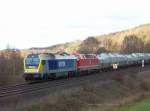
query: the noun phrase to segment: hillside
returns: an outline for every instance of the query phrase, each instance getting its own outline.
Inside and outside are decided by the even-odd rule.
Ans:
[[[112,44],[118,44],[119,47],[119,49],[123,41],[126,36],[134,35],[143,40],[144,44],[146,44],[150,43],[150,24],[146,24],[144,25],[143,25],[127,30],[119,32],[107,34],[105,35],[96,36],[96,39],[102,43],[102,45],[104,45],[104,41],[110,40],[111,42],[112,40]]]
[[[46,52],[50,52],[54,53],[62,51],[71,52],[76,52],[78,49],[81,43],[82,42],[78,40],[76,41],[70,42],[59,44],[54,45],[52,46],[39,48],[35,47],[30,48],[29,51],[33,52],[37,52],[35,51],[39,52],[38,51],[42,52],[40,51]]]
[[[145,52],[149,52],[150,50],[150,24],[145,24],[134,28],[129,29],[124,31],[118,32],[102,35],[101,35],[94,37],[98,42],[98,44],[94,47],[97,47],[97,51],[100,47],[100,51],[101,53],[101,48],[103,48],[108,51],[111,52],[120,52],[124,40],[126,36],[130,36],[133,35],[142,40],[144,46],[143,47],[145,50],[146,48]],[[68,43],[54,45],[49,47],[39,48],[30,48],[29,50],[33,52],[35,51],[56,52],[65,51],[70,53],[75,52],[79,52],[84,53],[84,48],[87,49],[87,47],[91,44],[95,44],[91,42],[88,43],[88,37],[86,40],[82,41],[66,42]],[[97,53],[95,52],[90,52],[93,53]],[[86,42],[86,44],[83,43]],[[82,51],[79,50],[82,49]],[[102,50],[103,52],[103,49]]]
[[[108,38],[118,42],[119,43],[121,43],[123,41],[124,37],[132,34],[137,35],[137,36],[146,40],[150,40],[150,24],[144,24],[146,25],[142,25],[131,29],[119,32],[112,33],[104,35],[96,36],[97,39],[100,40],[100,41]]]

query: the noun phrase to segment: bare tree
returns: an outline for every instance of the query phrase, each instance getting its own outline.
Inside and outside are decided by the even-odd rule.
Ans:
[[[149,42],[145,44],[144,47],[144,52],[149,52],[150,54],[150,42]]]
[[[2,51],[0,55],[0,72],[1,70],[0,75],[0,84],[6,84],[12,81],[14,81],[14,76],[18,76],[19,73],[20,75],[23,70],[23,59],[20,54],[20,51],[12,49],[7,49],[3,51]]]
[[[104,39],[103,42],[103,46],[107,49],[105,50],[110,50],[112,45],[112,42],[114,42],[110,39]]]
[[[104,53],[105,52],[109,52],[103,47],[99,47],[96,53],[97,54]]]
[[[96,53],[99,47],[99,43],[97,39],[93,37],[88,37],[87,39],[82,42],[78,51],[80,53]]]
[[[123,41],[121,48],[121,52],[126,53],[141,52],[145,51],[143,50],[144,48],[144,42],[139,38],[135,35],[128,35],[130,36],[126,36]]]

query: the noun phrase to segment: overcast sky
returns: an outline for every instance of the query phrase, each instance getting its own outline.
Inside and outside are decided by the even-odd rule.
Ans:
[[[149,0],[0,0],[0,49],[5,49],[7,44],[10,44],[11,47],[23,49],[24,48],[35,47],[39,47],[50,46],[54,44],[77,40],[82,40],[89,36],[93,36],[98,35],[119,31],[143,24],[150,23],[150,4]]]

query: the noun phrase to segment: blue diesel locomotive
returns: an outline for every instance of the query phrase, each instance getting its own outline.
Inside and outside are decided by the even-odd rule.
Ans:
[[[73,55],[62,55],[46,54],[29,54],[24,60],[24,75],[25,80],[42,79],[46,79],[59,77],[68,76],[70,74],[71,74],[75,73],[77,68],[76,64],[76,60],[77,58]]]

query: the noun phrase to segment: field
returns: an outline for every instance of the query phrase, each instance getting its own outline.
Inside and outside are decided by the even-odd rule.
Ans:
[[[135,103],[142,100],[142,99],[146,97],[145,92],[149,92],[150,90],[149,84],[150,82],[150,77],[149,72],[150,74],[149,65],[142,70],[138,68],[134,68],[122,69],[117,71],[107,72],[101,72],[101,74],[90,76],[80,77],[77,81],[77,78],[74,78],[74,86],[68,86],[68,83],[73,83],[71,79],[70,82],[67,82],[65,86],[56,87],[54,88],[44,89],[40,91],[35,92],[32,94],[26,94],[15,96],[10,98],[5,101],[0,100],[0,102],[1,110],[6,111],[46,111],[79,111],[113,111],[117,108],[121,106],[122,106]],[[88,81],[81,84],[76,84],[80,81],[84,79],[89,79]],[[89,82],[89,81],[91,77],[94,77],[99,78],[92,82]],[[118,74],[123,76],[119,79],[115,77],[117,73]],[[101,77],[104,76],[102,81],[99,77]],[[110,74],[115,76],[109,76]]]
[[[118,108],[119,109],[115,111],[149,111],[150,109],[150,97],[147,98],[139,102],[125,106]]]

